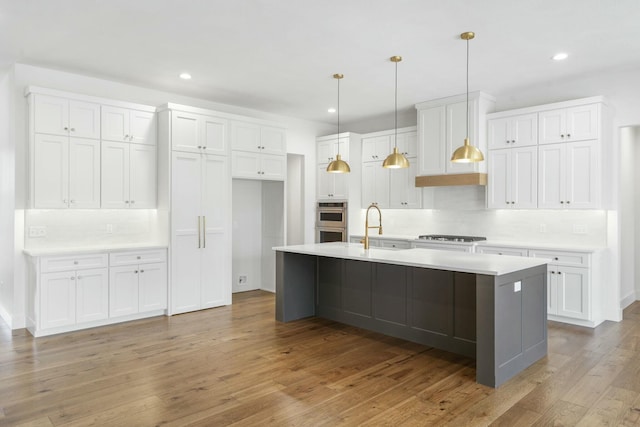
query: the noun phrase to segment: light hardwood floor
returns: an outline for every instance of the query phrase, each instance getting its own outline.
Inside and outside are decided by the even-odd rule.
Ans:
[[[160,317],[50,337],[34,339],[25,330],[11,331],[0,321],[0,425],[47,426],[155,426],[258,426],[449,425],[453,426],[606,425],[640,426],[640,301],[626,309],[622,323],[607,322],[594,330],[549,322],[549,355],[496,390],[475,383],[474,360],[317,318],[283,324],[274,321],[274,295],[258,291],[235,295],[232,306],[175,316]]]

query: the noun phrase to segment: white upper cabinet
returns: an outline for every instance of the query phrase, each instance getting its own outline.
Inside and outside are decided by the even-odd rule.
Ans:
[[[33,169],[33,191],[34,207],[39,209],[56,208],[100,208],[100,142],[95,140],[42,134],[36,134],[34,138]]]
[[[488,179],[488,208],[493,209],[504,209],[508,208],[523,209],[537,208],[537,168],[538,152],[536,146],[526,147],[495,150],[490,151]]]
[[[103,140],[121,142],[130,142],[142,144],[156,145],[157,133],[156,117],[155,113],[111,106],[102,106],[101,112],[102,122],[102,130],[101,134]]]
[[[411,159],[409,168],[393,169],[389,169],[389,208],[404,209],[411,208],[418,209],[422,207],[422,193],[421,188],[415,187],[415,179],[417,172],[417,163]]]
[[[339,151],[342,160],[349,162],[349,137],[341,137],[339,138],[323,138],[322,140],[318,140],[317,147],[317,163],[326,165],[335,159]]]
[[[366,137],[362,137],[362,162],[369,162],[384,161],[387,156],[391,153],[391,135],[380,135],[382,136]]]
[[[487,168],[486,162],[470,163],[454,163],[450,161],[452,154],[458,147],[462,146],[467,135],[467,108],[466,95],[424,102],[416,105],[418,112],[418,175],[432,175],[486,172]],[[487,148],[486,135],[486,114],[493,110],[495,102],[492,97],[480,92],[474,92],[469,95],[468,118],[468,134],[471,145],[477,147],[486,155]]]
[[[228,155],[228,121],[222,118],[173,110],[171,112],[172,134],[172,150],[186,152],[219,154],[224,155]]]
[[[154,208],[156,204],[157,186],[156,147],[140,144],[133,144],[113,142],[102,142],[102,200],[101,204],[103,208]]]
[[[382,160],[375,162],[367,162],[362,164],[362,206],[367,208],[370,204],[374,204],[381,208],[389,208],[389,190],[390,182],[389,175],[391,170],[382,167]]]
[[[66,99],[61,97],[38,94],[34,95],[34,113],[33,115],[35,132],[56,135],[98,139],[100,136],[100,105],[95,103]]]
[[[545,208],[580,209],[596,208],[600,206],[600,181],[599,142],[592,140],[563,144],[550,144],[539,147],[539,163],[540,167],[539,182],[539,194],[538,207]]]
[[[418,150],[417,147],[417,133],[415,130],[408,132],[397,133],[397,143],[398,151],[402,154],[409,158],[416,158]],[[392,137],[391,143],[393,143],[393,139]],[[417,166],[416,171],[417,173]]]
[[[231,121],[232,177],[237,178],[268,180],[286,180],[286,133],[284,129],[267,126],[255,123]]]
[[[595,139],[600,138],[600,104],[589,104],[587,105],[556,109],[545,111],[539,113],[539,144],[545,144],[563,142],[568,142]]]
[[[538,117],[537,113],[525,114],[497,119],[488,120],[488,149],[530,146],[538,144]]]

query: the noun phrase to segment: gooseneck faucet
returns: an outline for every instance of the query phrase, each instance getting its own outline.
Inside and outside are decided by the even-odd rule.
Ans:
[[[371,228],[378,228],[378,234],[381,235],[383,234],[382,227],[381,211],[375,203],[372,203],[367,209],[366,213],[365,224],[365,236],[361,243],[364,243],[364,249],[367,250],[369,249],[369,237],[368,230]],[[373,207],[378,211],[379,217],[379,226],[369,226],[369,212]]]

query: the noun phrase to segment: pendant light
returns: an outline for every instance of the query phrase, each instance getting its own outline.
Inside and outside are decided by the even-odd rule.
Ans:
[[[339,139],[340,129],[340,81],[344,76],[338,73],[333,75],[333,78],[337,80],[338,84],[337,119],[338,128],[337,139],[338,140],[337,147],[337,152],[336,159],[330,162],[327,167],[326,171],[330,173],[350,173],[350,168],[347,162],[343,161],[340,154],[340,143]]]
[[[384,161],[382,166],[385,168],[397,169],[398,168],[409,168],[409,162],[407,158],[402,154],[398,152],[397,143],[397,128],[398,130],[397,121],[397,91],[397,71],[398,63],[402,60],[402,56],[393,56],[389,59],[396,64],[395,69],[395,128],[394,147],[393,151]]]
[[[476,35],[472,32],[465,32],[460,35],[461,39],[466,40],[467,44],[466,69],[466,137],[463,145],[455,150],[451,158],[451,161],[457,163],[466,163],[479,162],[484,160],[483,154],[477,147],[470,145],[469,138],[469,40],[473,39]]]

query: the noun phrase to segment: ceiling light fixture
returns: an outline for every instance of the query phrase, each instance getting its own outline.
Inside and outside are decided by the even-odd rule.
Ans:
[[[193,77],[188,73],[184,72],[180,74],[179,77],[184,80],[189,80]]]
[[[338,130],[336,138],[337,138],[337,154],[335,160],[331,161],[327,167],[326,171],[330,173],[350,173],[350,168],[347,162],[343,161],[340,154],[340,87],[340,81],[344,76],[338,73],[333,75],[333,78],[337,80],[338,91],[337,110],[337,124]]]
[[[564,60],[568,58],[568,54],[563,52],[559,53],[558,53],[553,56],[552,59],[556,61],[560,61]]]
[[[469,140],[469,40],[473,39],[476,35],[472,32],[465,32],[460,35],[461,39],[466,40],[467,44],[466,69],[466,136],[464,140],[464,144],[456,149],[451,157],[451,161],[457,163],[466,163],[479,162],[484,160],[483,154],[477,147],[470,145]]]
[[[328,111],[328,113],[335,113],[336,111],[336,109],[334,108],[330,108],[326,111]]]
[[[409,162],[407,158],[402,154],[398,152],[397,143],[397,114],[398,116],[397,107],[397,73],[398,63],[402,60],[402,56],[393,56],[389,59],[396,64],[395,67],[395,124],[394,147],[393,151],[384,161],[382,166],[385,168],[397,169],[398,168],[409,168]]]

